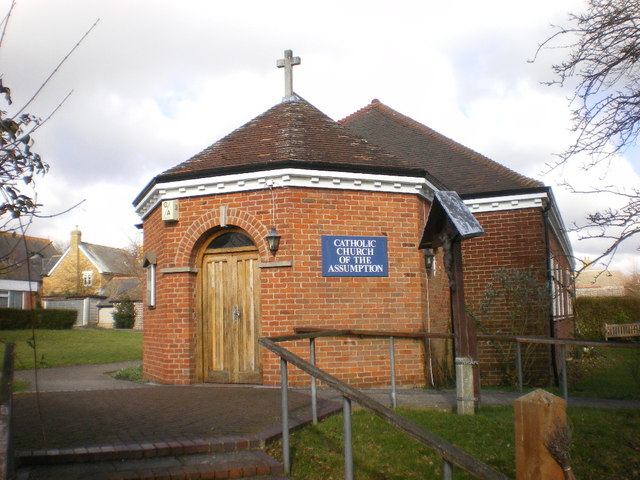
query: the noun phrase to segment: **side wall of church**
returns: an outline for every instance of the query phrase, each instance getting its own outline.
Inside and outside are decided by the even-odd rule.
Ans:
[[[150,213],[144,220],[145,251],[155,253],[157,260],[156,308],[145,310],[144,353],[144,376],[159,382],[184,384],[196,381],[198,329],[196,292],[198,281],[197,251],[210,233],[220,226],[220,206],[226,206],[227,225],[242,228],[252,237],[259,251],[262,262],[290,262],[291,266],[261,268],[260,280],[262,319],[261,336],[291,334],[296,327],[406,331],[446,331],[449,325],[447,284],[441,274],[430,280],[432,293],[428,295],[423,253],[418,250],[418,243],[428,210],[428,203],[416,195],[294,188],[266,190],[180,199],[180,220],[174,224],[161,221],[159,207]],[[316,358],[319,366],[354,385],[365,386],[389,385],[389,340],[319,339],[316,343]],[[321,239],[322,235],[386,236],[388,241],[389,277],[322,277]],[[432,363],[425,356],[425,342],[399,339],[396,343],[396,375],[399,383],[406,385],[424,385],[429,368],[444,348],[433,341]],[[262,349],[263,383],[279,384],[279,359]],[[280,248],[275,258],[269,252],[264,238],[274,222],[282,238]],[[308,358],[308,341],[285,345],[304,358]],[[292,384],[306,384],[309,380],[295,371],[290,373]]]
[[[550,320],[547,271],[547,242],[545,236],[545,221],[541,208],[533,208],[504,211],[479,213],[475,215],[485,231],[485,235],[463,242],[465,291],[467,311],[476,319],[477,334],[514,335],[550,335]],[[515,344],[492,341],[480,341],[478,345],[482,385],[493,385],[502,383],[508,378],[515,379]],[[550,348],[546,345],[523,350],[525,361],[525,377],[537,380],[548,380],[550,372]],[[495,296],[491,292],[491,286],[495,287]]]

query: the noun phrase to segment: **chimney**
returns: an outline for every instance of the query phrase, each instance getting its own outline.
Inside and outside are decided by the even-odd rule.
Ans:
[[[70,243],[70,250],[72,251],[76,251],[81,242],[81,230],[80,232],[76,226],[76,229],[71,232]]]
[[[76,225],[76,229],[71,232],[69,251],[70,253],[70,260],[75,263],[76,289],[76,294],[80,292],[82,284],[81,282],[80,263],[80,259],[79,246],[81,242],[81,232]]]

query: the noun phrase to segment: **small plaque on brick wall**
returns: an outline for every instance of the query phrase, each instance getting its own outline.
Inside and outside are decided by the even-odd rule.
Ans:
[[[388,277],[387,237],[335,236],[322,236],[322,273],[324,277]]]

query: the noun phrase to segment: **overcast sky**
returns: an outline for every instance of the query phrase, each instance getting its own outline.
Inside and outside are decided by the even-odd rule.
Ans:
[[[523,174],[552,186],[568,227],[598,207],[603,197],[578,197],[555,185],[564,178],[581,187],[595,185],[640,186],[640,161],[637,148],[614,162],[608,172],[583,172],[574,166],[545,175],[545,165],[570,143],[568,89],[552,88],[540,83],[553,78],[550,66],[564,55],[562,50],[547,50],[532,64],[537,46],[553,32],[551,25],[567,23],[568,12],[583,9],[583,0],[541,0],[530,2],[509,0],[405,1],[263,1],[55,0],[17,0],[0,54],[3,83],[12,89],[15,105],[22,105],[98,18],[98,24],[27,111],[45,118],[71,89],[75,93],[37,134],[35,149],[51,166],[49,174],[37,180],[38,200],[51,215],[84,200],[81,206],[64,215],[34,222],[28,233],[64,243],[77,224],[87,242],[123,247],[140,236],[134,225],[140,222],[131,205],[134,198],[155,175],[185,160],[279,102],[284,90],[283,72],[275,64],[288,48],[303,60],[294,70],[294,91],[337,121],[376,99],[455,140]],[[637,241],[620,253],[615,268],[632,269],[637,255]],[[576,255],[595,257],[602,243],[573,242]],[[3,16],[11,1],[2,0]]]

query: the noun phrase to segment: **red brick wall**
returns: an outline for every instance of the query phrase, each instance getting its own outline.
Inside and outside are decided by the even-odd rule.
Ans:
[[[163,223],[158,207],[144,220],[145,250],[157,255],[157,308],[145,310],[144,354],[144,376],[157,382],[184,384],[200,381],[198,342],[200,325],[197,318],[197,255],[202,245],[219,226],[220,205],[227,206],[227,225],[244,229],[256,244],[262,261],[291,261],[292,267],[262,268],[260,272],[261,286],[262,336],[289,334],[297,327],[353,328],[374,330],[450,332],[450,312],[448,279],[442,267],[442,252],[438,252],[435,275],[426,277],[422,253],[417,247],[428,210],[427,202],[414,195],[294,188],[275,188],[272,192],[268,190],[180,199],[180,220],[176,223]],[[487,234],[463,244],[466,303],[469,312],[477,311],[488,283],[498,268],[533,268],[544,282],[547,272],[545,231],[542,211],[538,208],[476,214]],[[389,384],[388,340],[321,339],[316,342],[318,365],[338,377],[358,386],[377,386]],[[321,277],[321,235],[387,236],[388,240],[389,277]],[[441,340],[421,341],[399,340],[396,344],[398,382],[404,385],[423,385],[432,381],[441,382],[451,370],[452,344]],[[479,349],[483,384],[494,384],[502,381],[495,346],[480,342]],[[263,349],[263,383],[279,384],[279,360],[272,354]],[[270,255],[264,237],[274,222],[283,241],[275,259]],[[543,377],[549,375],[549,348],[542,348],[534,355],[536,372]],[[478,332],[495,333],[508,324],[505,309],[491,317],[490,325]],[[308,359],[308,342],[284,345]],[[548,334],[550,312],[544,307],[540,313],[540,324]],[[291,384],[308,384],[307,377],[293,371],[290,375]],[[182,269],[182,273],[162,273],[166,268]]]
[[[406,331],[441,331],[448,328],[448,294],[436,290],[427,298],[423,255],[417,246],[426,216],[427,202],[414,195],[290,188],[275,188],[272,194],[269,190],[180,199],[180,221],[171,225],[161,221],[158,207],[144,220],[145,250],[157,255],[157,308],[145,311],[144,354],[144,372],[146,377],[164,383],[191,383],[198,378],[196,349],[198,330],[196,295],[197,273],[161,273],[166,268],[195,267],[198,249],[219,223],[219,207],[227,205],[227,225],[243,228],[254,239],[263,262],[273,260],[263,239],[272,224],[272,207],[275,203],[275,223],[282,240],[275,261],[292,261],[293,267],[261,268],[262,336],[268,336],[292,333],[294,327],[316,327]],[[318,365],[355,385],[386,385],[389,380],[388,342],[380,340],[322,340],[316,342]],[[389,276],[356,278],[342,277],[321,277],[321,235],[387,236],[388,242]],[[424,343],[416,341],[397,341],[397,380],[403,385],[423,385],[425,381]],[[279,383],[279,360],[263,349],[263,381],[267,384]],[[287,346],[308,359],[306,342]],[[291,371],[291,384],[307,383],[307,379]],[[447,287],[440,274],[432,283],[439,289]],[[431,311],[431,321],[424,315],[428,303]]]
[[[476,217],[485,231],[485,235],[466,241],[463,245],[465,289],[467,311],[478,314],[487,287],[496,271],[501,267],[509,269],[531,269],[539,275],[540,282],[547,282],[547,272],[545,228],[542,210],[538,208],[505,211],[478,213]],[[500,358],[496,353],[497,348],[504,350],[509,345],[502,343],[479,342],[479,355],[482,385],[500,384],[503,380],[499,364]],[[491,318],[483,318],[483,324],[478,326],[478,333],[497,334],[506,334],[509,327],[507,307],[503,303],[498,309],[491,312]],[[536,377],[549,377],[549,347],[540,347],[533,355],[532,375]],[[539,326],[548,336],[549,330],[549,308],[540,308]],[[532,330],[523,334],[532,334],[537,333]]]

